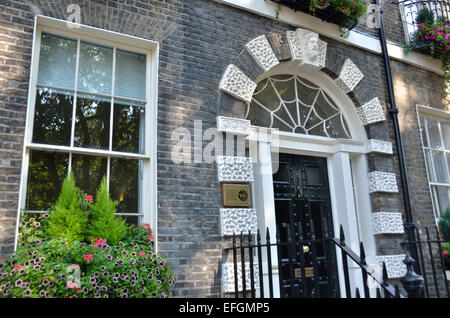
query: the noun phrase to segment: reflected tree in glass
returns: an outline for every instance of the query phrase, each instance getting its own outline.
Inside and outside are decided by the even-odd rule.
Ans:
[[[140,212],[138,204],[139,192],[139,160],[130,160],[115,158],[111,160],[110,191],[112,199],[119,201],[119,205],[117,207],[117,212],[128,212],[135,213]]]
[[[106,176],[107,170],[107,159],[103,157],[90,156],[86,155],[80,155],[72,154],[72,169],[74,173],[76,184],[80,189],[86,193],[94,196],[101,182],[101,179]]]
[[[74,140],[74,146],[99,149],[109,149],[110,113],[110,101],[95,96],[81,95],[82,96],[77,98],[75,133]]]
[[[32,150],[31,149],[30,154],[27,189],[26,210],[35,210],[33,211],[47,210],[55,203],[60,192],[62,183],[68,172],[68,161],[69,155],[65,153],[54,153]]]
[[[112,150],[117,151],[137,153],[143,153],[144,149],[143,145],[144,139],[144,125],[145,111],[143,105],[143,104],[128,103],[119,101],[114,104],[113,135],[113,143]]]
[[[44,88],[39,88],[37,91],[36,98],[32,142],[37,143],[69,146],[70,144],[72,113],[73,97],[71,93]]]

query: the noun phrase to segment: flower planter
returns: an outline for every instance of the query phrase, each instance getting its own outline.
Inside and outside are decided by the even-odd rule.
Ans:
[[[317,9],[314,14],[310,10],[310,0],[282,0],[275,2],[285,6],[286,6],[296,11],[300,11],[314,16],[324,21],[336,24],[344,27],[350,30],[354,28],[358,24],[358,19],[350,18],[339,12],[335,10],[330,6],[325,9]]]

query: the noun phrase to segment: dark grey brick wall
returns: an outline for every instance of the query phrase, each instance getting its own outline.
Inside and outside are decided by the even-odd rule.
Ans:
[[[160,252],[168,257],[177,274],[175,296],[220,296],[220,265],[223,247],[230,246],[230,241],[219,236],[219,209],[221,200],[215,165],[202,163],[174,165],[170,156],[172,131],[179,127],[188,128],[193,134],[194,120],[202,120],[204,128],[215,127],[215,118],[224,106],[230,106],[231,111],[242,111],[233,99],[218,90],[219,82],[227,65],[238,59],[246,43],[261,34],[283,33],[293,27],[208,0],[97,1],[80,0],[81,23],[154,40],[160,41],[158,121],[158,235]],[[67,0],[53,1],[38,0],[22,1],[1,0],[0,8],[0,257],[6,257],[12,250],[15,226],[27,98],[34,14],[40,14],[61,19],[67,18],[66,8],[72,1]],[[427,185],[423,183],[426,178],[413,106],[417,103],[443,108],[439,101],[438,76],[398,62],[393,62],[397,99],[401,111],[407,114],[400,116],[407,160],[410,185],[417,218],[425,224],[430,223],[432,214]],[[381,57],[322,37],[343,56],[349,57],[362,69],[371,89],[357,92],[361,97],[376,92],[385,105],[387,94]],[[403,211],[401,197],[390,194],[373,194],[373,211]],[[375,170],[398,172],[396,158],[373,154],[369,159],[369,166]],[[367,130],[369,138],[393,141],[392,126],[389,120],[383,123],[369,126]],[[378,241],[379,252],[390,254],[399,252],[399,239],[387,236]],[[410,89],[417,93],[409,94]]]

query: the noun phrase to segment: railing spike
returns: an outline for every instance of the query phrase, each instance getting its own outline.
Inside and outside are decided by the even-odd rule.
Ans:
[[[366,257],[364,247],[362,242],[360,242],[360,259],[362,264],[364,265],[368,264],[366,262]]]
[[[344,226],[340,225],[340,244],[343,246],[345,246],[345,237],[343,227]]]
[[[268,226],[266,229],[266,243],[269,244],[270,242],[270,232]]]
[[[381,293],[381,292],[380,288],[377,288],[376,291],[376,298],[382,298]]]
[[[389,283],[388,275],[386,265],[384,261],[383,260],[383,264],[382,279],[382,284],[384,285],[388,285]]]
[[[400,292],[399,287],[396,283],[395,288],[395,298],[400,298]]]

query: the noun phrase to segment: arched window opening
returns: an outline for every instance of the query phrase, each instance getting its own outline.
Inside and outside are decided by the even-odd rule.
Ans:
[[[252,125],[270,128],[277,128],[282,131],[335,138],[350,139],[349,129],[341,110],[326,92],[316,85],[305,79],[294,75],[276,75],[265,79],[258,83],[257,87],[252,97],[252,101],[248,104],[246,118],[251,121]]]

